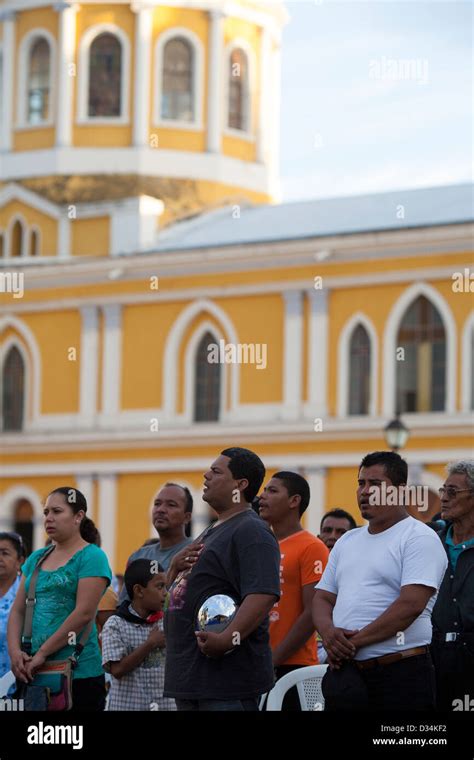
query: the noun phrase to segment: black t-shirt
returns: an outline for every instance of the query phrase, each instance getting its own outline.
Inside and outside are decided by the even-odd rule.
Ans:
[[[168,607],[165,617],[166,653],[165,696],[184,699],[242,699],[256,697],[272,688],[274,681],[272,658],[268,632],[268,617],[238,646],[231,653],[215,659],[208,658],[200,652],[195,635],[198,611],[203,602],[212,595],[223,594],[231,596],[238,605],[248,594],[268,594],[280,598],[279,568],[280,562],[279,546],[271,530],[251,509],[233,516],[205,534],[201,540],[204,547],[198,560],[190,571],[179,574],[171,588]]]

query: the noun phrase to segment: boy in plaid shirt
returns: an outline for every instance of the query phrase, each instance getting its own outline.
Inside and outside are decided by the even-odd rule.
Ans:
[[[123,602],[115,613],[107,620],[102,631],[102,662],[105,670],[113,676],[110,688],[107,707],[107,711],[140,711],[159,710],[174,711],[176,707],[173,699],[163,697],[165,662],[165,642],[161,612],[166,596],[166,578],[162,567],[154,561],[146,559],[138,559],[130,563],[125,573],[124,582],[130,599]]]

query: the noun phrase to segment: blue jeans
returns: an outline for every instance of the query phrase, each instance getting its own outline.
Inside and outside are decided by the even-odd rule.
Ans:
[[[178,699],[175,700],[178,711],[258,711],[258,698],[251,698],[242,700],[236,699],[221,700],[215,699],[202,699],[198,700]]]

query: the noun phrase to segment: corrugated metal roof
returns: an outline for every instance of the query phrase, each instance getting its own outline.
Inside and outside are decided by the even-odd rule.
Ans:
[[[169,250],[212,247],[249,243],[256,243],[385,230],[452,224],[472,221],[474,206],[474,184],[461,184],[421,189],[396,191],[367,195],[294,202],[275,205],[244,207],[240,208],[240,217],[235,218],[235,207],[231,206],[209,212],[175,224],[158,234],[156,250]]]

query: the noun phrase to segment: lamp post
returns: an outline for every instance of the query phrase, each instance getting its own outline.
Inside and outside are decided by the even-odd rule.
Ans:
[[[385,426],[384,433],[387,444],[392,451],[396,452],[405,446],[410,434],[409,430],[403,423],[400,418],[400,413],[397,411],[394,419]]]

